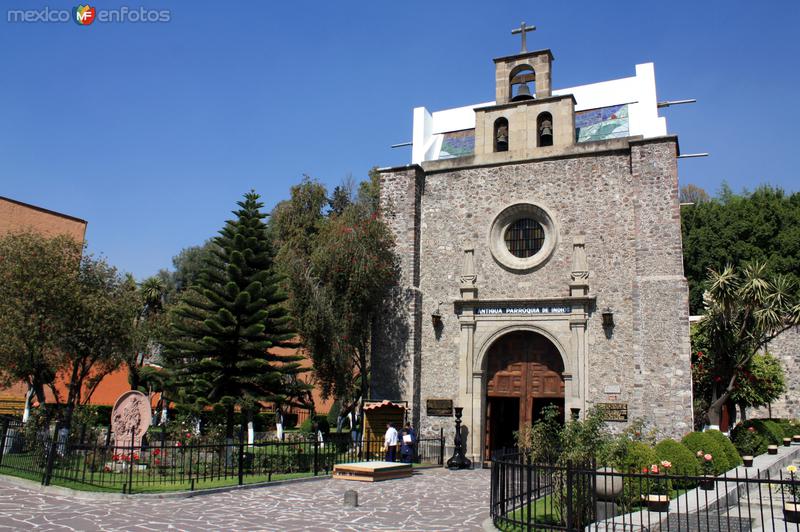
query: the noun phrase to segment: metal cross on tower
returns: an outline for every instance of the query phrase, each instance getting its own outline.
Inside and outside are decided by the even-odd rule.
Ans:
[[[521,44],[521,53],[527,52],[526,41],[526,33],[530,31],[535,31],[537,27],[533,26],[527,26],[524,20],[521,24],[520,28],[516,28],[511,31],[512,35],[521,34],[522,41]]]

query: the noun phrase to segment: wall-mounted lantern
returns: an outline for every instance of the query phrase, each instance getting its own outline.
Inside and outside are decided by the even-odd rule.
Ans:
[[[602,324],[605,329],[609,329],[613,328],[615,324],[614,321],[614,315],[612,309],[609,307],[607,307],[602,310],[601,316],[602,314]]]
[[[440,302],[435,310],[431,315],[432,324],[435,330],[442,326],[442,316],[440,310]]]

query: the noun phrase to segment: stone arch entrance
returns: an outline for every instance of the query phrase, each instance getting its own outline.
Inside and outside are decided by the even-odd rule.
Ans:
[[[559,408],[563,420],[565,403],[564,364],[557,347],[544,336],[533,331],[519,330],[504,334],[492,344],[486,354],[486,416],[484,446],[485,450],[484,456],[489,458],[497,451],[514,446],[513,433],[525,425],[535,422],[542,414],[542,409],[550,404]]]

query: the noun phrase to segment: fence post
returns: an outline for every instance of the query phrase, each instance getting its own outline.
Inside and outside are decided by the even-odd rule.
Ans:
[[[240,428],[238,454],[238,484],[243,486],[243,473],[244,451],[244,424]]]
[[[2,429],[0,433],[0,465],[1,467],[5,451],[6,441],[8,433],[9,423],[8,419],[3,419]]]
[[[573,490],[573,476],[572,464],[568,461],[566,465],[566,504],[567,508],[566,517],[566,526],[567,530],[573,530],[574,526]]]
[[[131,433],[130,452],[128,459],[129,468],[128,483],[128,489],[127,493],[132,493],[133,473],[133,465],[134,447],[135,429],[131,429]]]
[[[440,449],[438,463],[440,465],[444,465],[445,443],[445,441],[443,431],[443,427],[440,427]]]
[[[318,438],[314,435],[314,453],[313,468],[314,476],[317,476],[319,468],[318,466],[319,450],[319,443]]]

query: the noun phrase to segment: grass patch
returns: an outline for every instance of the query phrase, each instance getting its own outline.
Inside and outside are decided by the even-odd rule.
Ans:
[[[544,526],[560,524],[560,520],[554,512],[552,497],[548,495],[538,499],[530,505],[526,505],[513,511],[506,515],[507,520],[523,523],[531,522],[535,524],[540,524]],[[507,532],[525,531],[529,529],[523,524],[517,524],[501,521],[496,524],[498,529]],[[534,527],[533,530],[541,530]]]

